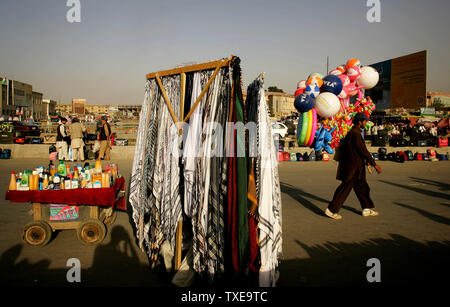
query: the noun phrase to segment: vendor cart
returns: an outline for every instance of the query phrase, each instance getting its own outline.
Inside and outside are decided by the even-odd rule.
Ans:
[[[119,177],[111,188],[105,188],[57,190],[21,191],[7,191],[5,199],[17,203],[33,203],[33,221],[25,226],[23,230],[23,240],[31,246],[38,247],[45,246],[50,240],[53,232],[59,230],[67,230],[76,229],[77,237],[84,245],[95,245],[101,243],[106,236],[107,226],[111,225],[115,220],[117,214],[117,210],[126,211],[125,186],[125,181],[123,177]],[[53,214],[51,210],[58,212],[58,214]]]

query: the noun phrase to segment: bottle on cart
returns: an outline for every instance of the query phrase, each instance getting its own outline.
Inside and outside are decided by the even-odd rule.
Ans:
[[[77,172],[75,172],[76,177],[74,176],[71,182],[71,188],[74,189],[78,189],[79,187],[79,182]]]
[[[102,164],[101,160],[97,160],[95,164],[94,174],[95,173],[102,173]]]
[[[27,172],[24,172],[21,177],[21,186],[28,187],[29,183],[29,178]]]
[[[71,175],[67,176],[69,177],[65,177],[64,184],[64,189],[66,189],[67,190],[72,188],[71,185],[72,181],[71,180]]]
[[[61,180],[59,176],[57,175],[56,174],[53,178],[53,189],[56,190],[60,190],[61,188]]]
[[[47,174],[45,174],[42,185],[42,190],[47,190],[49,185],[49,182]]]
[[[15,173],[13,170],[11,173],[11,177],[9,186],[9,190],[14,191],[12,190],[17,190],[17,180],[15,174]]]
[[[66,166],[63,160],[60,160],[58,168],[57,168],[59,176],[65,176],[66,174]]]

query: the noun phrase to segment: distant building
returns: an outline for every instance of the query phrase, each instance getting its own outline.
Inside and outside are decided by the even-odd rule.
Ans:
[[[61,113],[68,114],[72,113],[72,105],[56,104],[55,107],[55,111]]]
[[[299,112],[295,109],[294,104],[295,96],[289,94],[278,92],[265,92],[266,100],[269,106],[270,111],[272,116],[278,117],[276,116],[284,117],[297,114]]]
[[[1,113],[6,115],[13,116],[19,115],[23,118],[26,118],[32,115],[33,106],[32,101],[32,85],[22,82],[14,80],[10,80],[4,77],[0,77],[1,83]]]
[[[120,115],[127,117],[134,117],[132,116],[138,117],[141,111],[142,105],[119,105],[117,108]]]
[[[101,105],[86,105],[86,113],[95,115],[102,114],[108,114],[109,106]]]
[[[373,88],[365,91],[366,96],[370,96],[376,105],[376,110],[383,110],[400,108],[411,109],[418,109],[426,106],[426,95],[427,59],[427,50],[415,53],[373,64],[368,65],[378,70],[380,78],[378,84]]]
[[[35,121],[39,121],[43,119],[47,120],[46,107],[42,102],[43,94],[38,92],[33,91],[32,94],[32,114],[33,118]]]
[[[73,99],[72,102],[72,112],[77,114],[80,115],[85,115],[86,113],[86,99]]]
[[[438,106],[438,107],[442,105],[442,107],[446,108],[450,107],[450,93],[449,93],[427,92],[427,107],[433,107]]]
[[[57,102],[53,100],[48,99],[44,99],[42,100],[44,107],[45,105],[45,110],[46,118],[48,118],[50,116],[55,116],[57,112]]]

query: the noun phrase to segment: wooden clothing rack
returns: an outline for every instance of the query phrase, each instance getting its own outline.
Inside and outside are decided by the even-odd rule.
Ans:
[[[175,68],[173,69],[150,73],[146,75],[146,79],[149,80],[155,78],[161,91],[170,113],[173,120],[179,130],[179,134],[182,135],[182,124],[188,121],[191,116],[214,80],[222,67],[230,66],[230,63],[234,57],[233,55],[229,58],[227,58],[210,62]],[[186,86],[186,73],[195,72],[212,69],[216,69],[210,78],[186,116],[184,118],[184,105]],[[180,118],[177,118],[171,104],[160,78],[166,76],[178,75],[180,75]],[[177,225],[174,264],[175,272],[181,267],[182,246],[182,230],[183,222],[179,221]]]

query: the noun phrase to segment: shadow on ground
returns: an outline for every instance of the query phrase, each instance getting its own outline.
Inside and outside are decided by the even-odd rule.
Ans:
[[[374,285],[367,282],[366,276],[371,267],[367,267],[367,261],[371,258],[379,258],[381,265],[381,286],[403,286],[407,285],[416,286],[425,285],[429,286],[435,284],[441,286],[447,283],[446,279],[450,273],[450,267],[446,264],[450,256],[450,241],[421,243],[396,234],[390,234],[390,238],[386,239],[382,238],[371,239],[359,243],[327,242],[326,244],[309,246],[299,241],[295,242],[306,250],[310,258],[306,259],[299,259],[282,261],[280,268],[280,286],[361,286]]]
[[[378,180],[378,181],[391,185],[398,187],[415,192],[428,196],[437,198],[441,198],[446,200],[450,200],[450,194],[448,193],[444,193],[420,188],[401,184],[393,182],[382,180]],[[449,185],[439,183],[435,181],[432,181],[424,179],[414,178],[414,180],[421,183],[425,183],[434,185],[439,184],[440,190],[446,190],[446,186],[448,186]]]
[[[140,263],[138,256],[129,235],[122,226],[118,225],[111,229],[111,239],[110,243],[98,245],[95,250],[93,264],[90,268],[81,270],[81,283],[71,283],[67,282],[66,276],[70,267],[59,269],[50,269],[50,261],[46,259],[40,261],[36,263],[31,263],[26,259],[17,262],[24,247],[24,244],[18,244],[12,247],[3,253],[0,258],[1,284],[13,286],[127,286],[163,286],[168,285],[160,279],[156,273],[151,271],[148,265]]]

